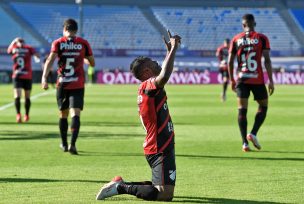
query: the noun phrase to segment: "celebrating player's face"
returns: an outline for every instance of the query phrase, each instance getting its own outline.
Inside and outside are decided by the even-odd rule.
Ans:
[[[144,81],[154,76],[156,76],[160,73],[161,69],[161,68],[156,61],[153,61],[151,60],[146,62],[142,65],[141,69],[140,80],[143,81]]]

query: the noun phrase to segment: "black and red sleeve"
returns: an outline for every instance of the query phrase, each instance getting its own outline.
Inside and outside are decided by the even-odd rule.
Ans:
[[[235,40],[236,42],[236,38],[235,37],[231,40],[229,48],[229,53],[231,53],[236,54],[237,52],[237,48]]]
[[[94,55],[93,54],[90,44],[86,41],[85,42],[85,55],[86,57]]]
[[[59,46],[60,44],[58,40],[54,40],[56,41],[53,41],[51,48],[51,52],[58,53],[59,50]]]
[[[268,40],[267,36],[263,35],[261,35],[262,49],[263,50],[270,50],[270,46],[269,39]]]

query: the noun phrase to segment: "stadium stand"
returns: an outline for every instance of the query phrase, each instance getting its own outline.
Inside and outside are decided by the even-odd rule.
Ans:
[[[258,5],[254,6],[252,2],[248,7],[237,7],[233,6],[238,1],[229,0],[225,6],[219,7],[202,2],[201,4],[206,6],[195,6],[189,7],[185,4],[176,6],[165,5],[159,6],[148,2],[138,6],[132,6],[121,0],[115,6],[109,3],[102,5],[96,1],[94,3],[87,3],[83,5],[83,35],[91,44],[94,49],[142,49],[147,50],[160,49],[164,48],[160,39],[165,27],[183,36],[183,47],[189,50],[208,50],[213,51],[222,43],[223,39],[232,37],[237,33],[242,31],[240,17],[245,13],[253,13],[257,21],[257,31],[266,34],[270,39],[272,51],[294,55],[298,54],[303,52],[303,46],[302,33],[300,29],[295,30],[294,27],[298,25],[303,30],[304,23],[303,18],[304,12],[303,8],[287,8],[278,3],[272,7],[264,7],[267,5]],[[1,33],[5,36],[16,36],[16,33],[27,38],[29,43],[36,46],[41,42],[45,48],[50,46],[47,44],[62,35],[62,22],[68,18],[73,18],[78,19],[79,13],[77,4],[64,0],[60,4],[55,4],[50,1],[41,1],[37,0],[36,2],[24,1],[2,1],[9,6],[9,12],[5,9],[0,13],[1,21],[0,28],[10,28]],[[11,15],[7,15],[7,13],[13,13],[25,22],[23,25],[15,19],[9,19]],[[28,34],[24,30],[34,30],[39,37]],[[7,45],[7,42],[4,42],[2,37],[0,44]],[[294,25],[289,25],[292,20]],[[22,27],[28,27],[28,29],[22,29]],[[7,34],[10,29],[14,30]]]
[[[55,39],[56,39],[62,35],[62,25],[64,20],[68,18],[78,18],[78,7],[73,4],[62,4],[58,5],[49,3],[44,4],[38,3],[27,3],[17,2],[15,3],[11,3],[12,8],[16,10],[20,16],[21,16],[32,26],[50,43]]]
[[[26,39],[26,43],[30,44],[34,46],[40,46],[40,43],[26,31],[13,19],[0,7],[0,24],[1,32],[0,45],[3,46],[8,46],[13,39],[18,36],[23,38]]]
[[[298,24],[302,31],[303,33],[304,31],[304,9],[289,9],[290,13],[291,13],[295,20]]]
[[[137,7],[131,6],[104,6],[88,5],[84,7],[84,25],[83,30],[84,36],[91,44],[93,48],[100,48],[121,49],[119,48],[130,49],[134,48],[141,49],[159,49],[162,43],[157,43],[161,37],[157,30],[152,27]],[[23,3],[17,2],[11,4],[16,11],[21,15],[50,42],[59,37],[62,33],[62,27],[60,26],[65,19],[70,18],[78,19],[78,6],[71,4],[58,5],[52,4]],[[26,10],[29,12],[22,12]]]
[[[242,31],[240,15],[241,16],[246,13],[252,13],[255,15],[257,23],[256,31],[266,34],[270,38],[272,49],[277,50],[282,50],[297,49],[301,47],[299,43],[289,30],[288,27],[278,13],[276,9],[272,8],[227,8],[219,8],[221,7],[213,8],[200,8],[196,7],[190,8],[185,8],[177,7],[179,8],[165,7],[152,7],[155,16],[164,26],[175,31],[184,37],[185,46],[190,50],[196,50],[205,49],[214,50],[220,44],[221,44],[224,38],[230,38],[237,33]]]
[[[134,48],[141,49],[158,49],[162,47],[162,45],[160,41],[161,37],[157,30],[152,26],[137,7],[133,6],[125,7],[127,6],[84,6],[84,14],[85,18],[84,23],[84,29],[86,32],[85,37],[89,39],[92,43],[104,48],[118,48],[130,49]],[[95,33],[95,36],[90,34]]]

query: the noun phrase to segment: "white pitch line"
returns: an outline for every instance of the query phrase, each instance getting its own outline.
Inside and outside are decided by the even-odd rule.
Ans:
[[[54,90],[49,90],[51,91],[47,91],[39,93],[35,95],[31,96],[31,100],[34,100],[42,96],[48,95],[56,91]],[[0,106],[0,111],[4,110],[10,107],[14,106],[14,102],[10,103],[7,104],[2,106]],[[24,101],[23,99],[22,101]]]

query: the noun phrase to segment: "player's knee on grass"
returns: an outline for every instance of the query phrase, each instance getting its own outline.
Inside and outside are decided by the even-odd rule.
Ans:
[[[172,185],[167,185],[163,186],[155,186],[158,190],[159,191],[157,196],[157,200],[160,201],[171,201],[173,200],[174,192],[174,186]]]
[[[157,200],[159,191],[158,191],[157,187],[156,189],[153,185],[137,185],[136,187],[135,185],[136,191],[135,197],[136,196],[138,198],[145,199],[143,200],[153,201]]]

